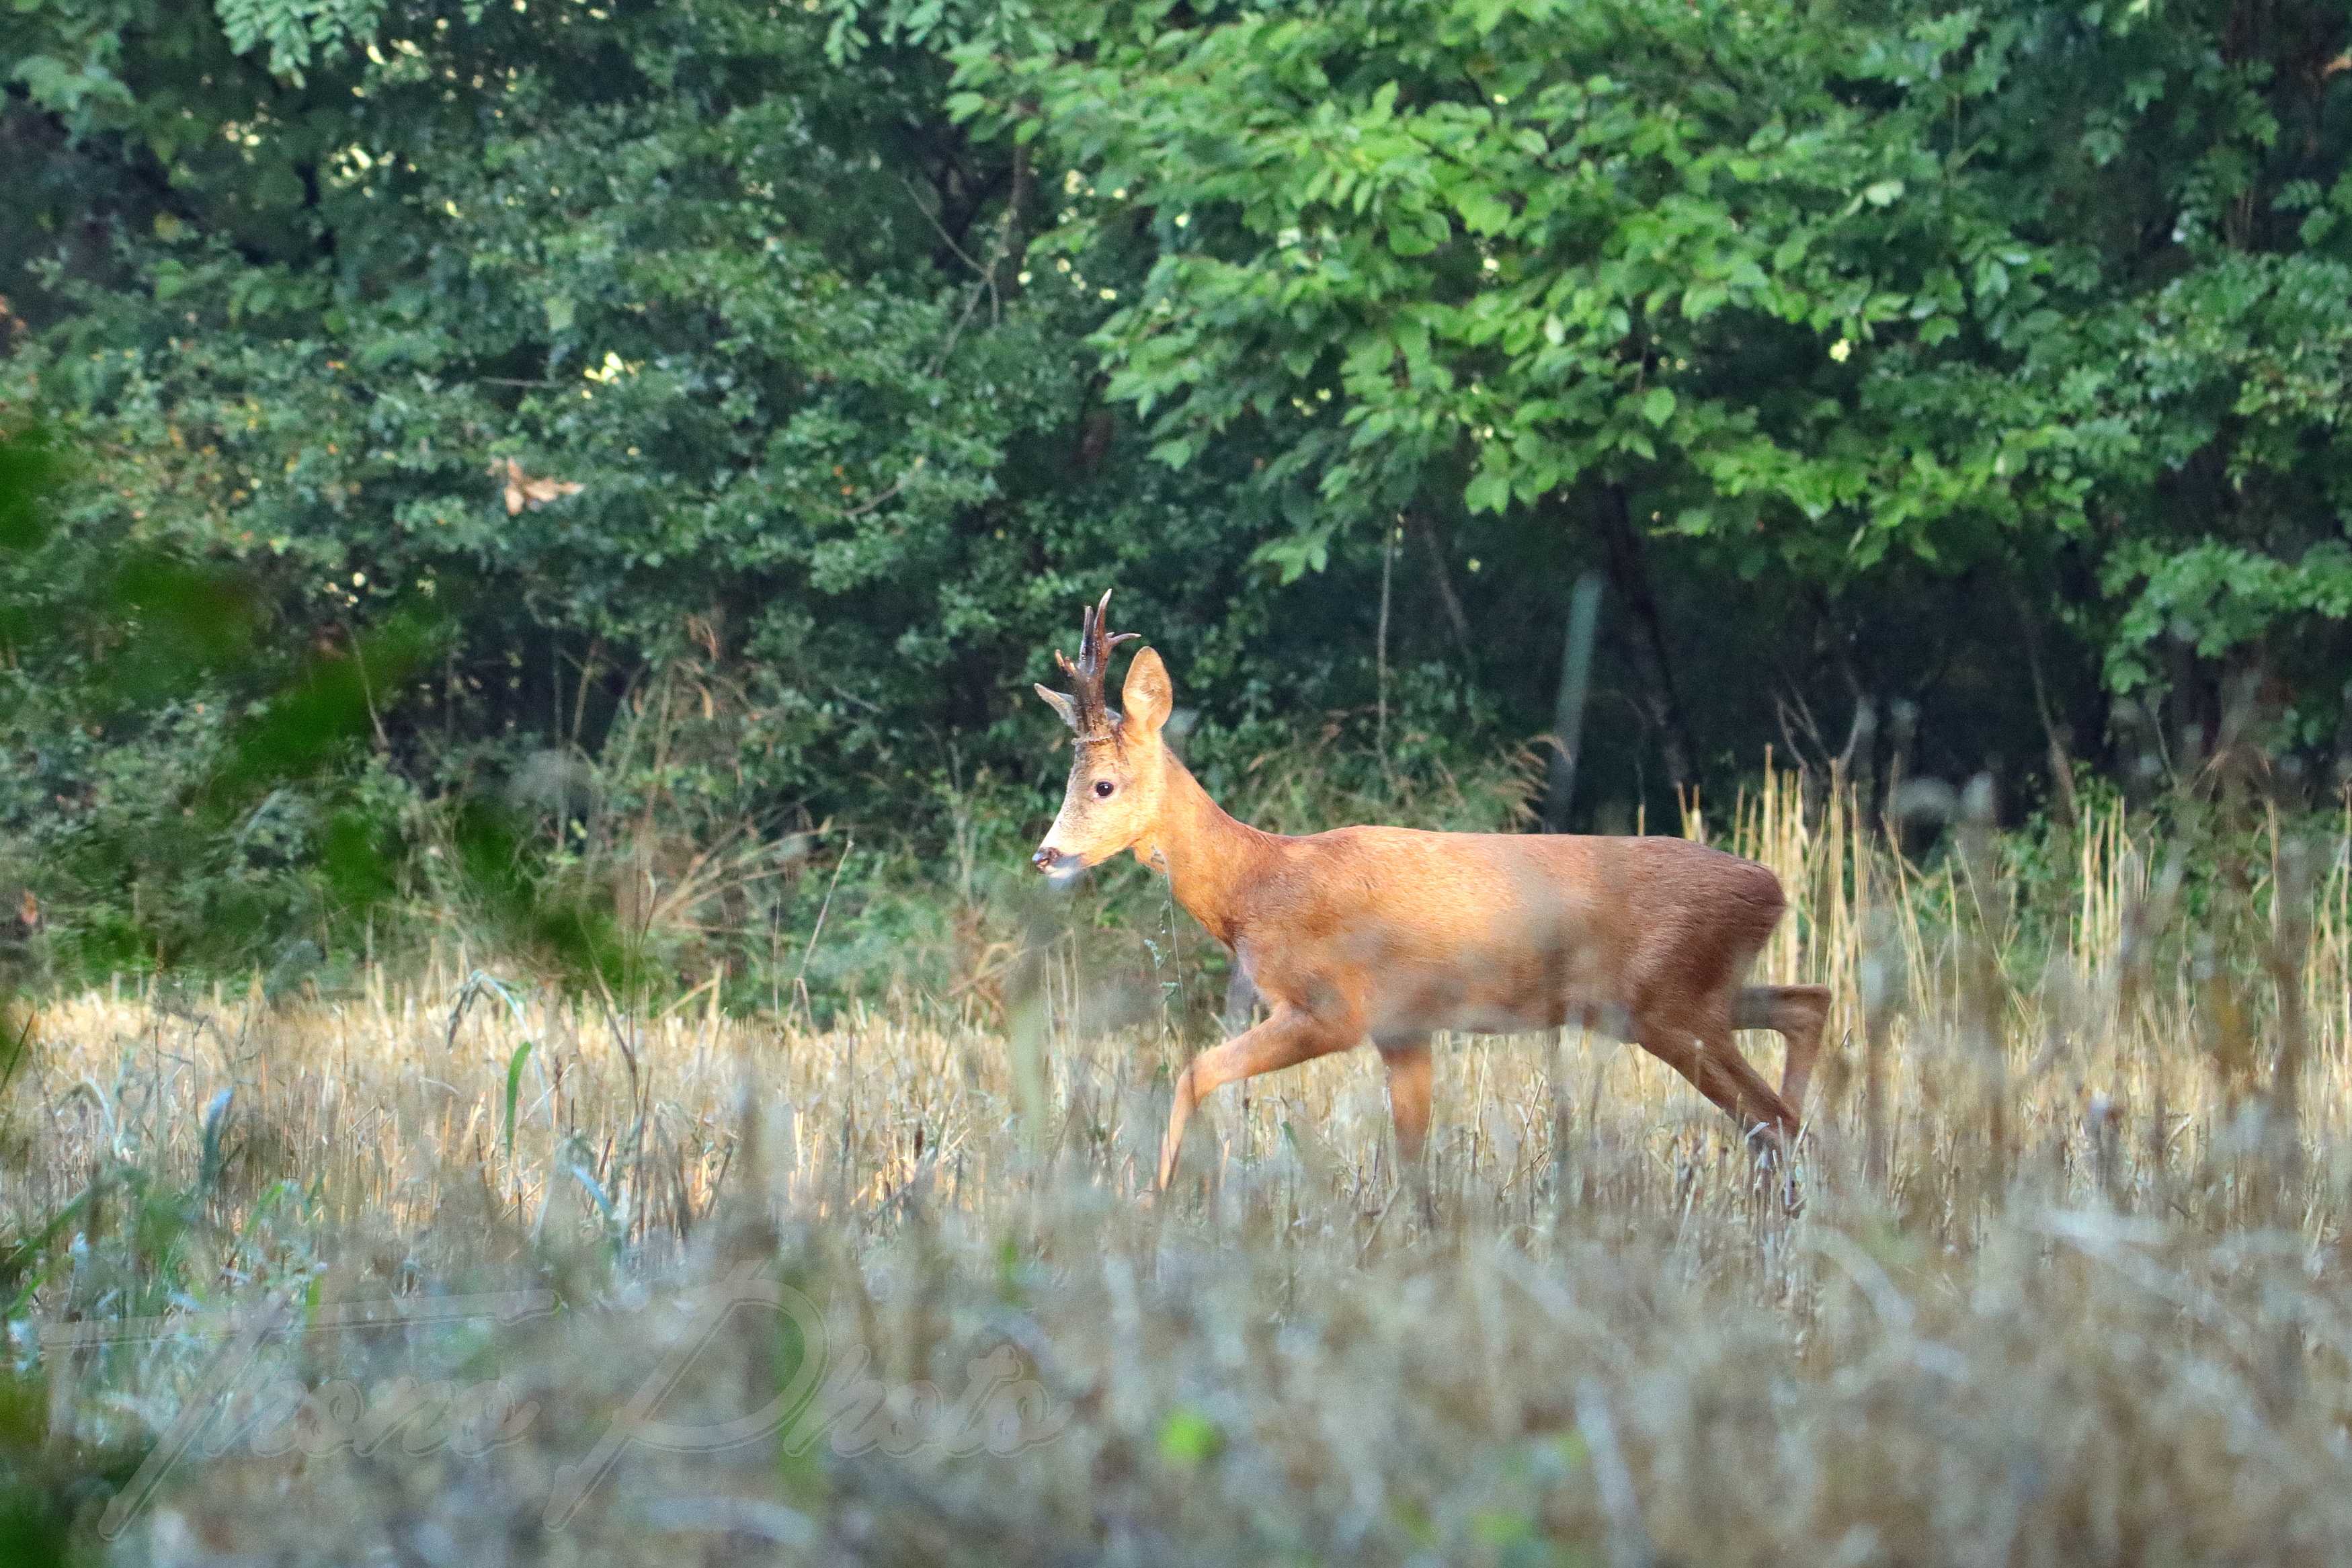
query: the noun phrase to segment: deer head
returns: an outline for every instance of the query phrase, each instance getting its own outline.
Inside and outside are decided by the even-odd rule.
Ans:
[[[1149,839],[1160,817],[1165,793],[1165,753],[1161,729],[1172,707],[1172,688],[1160,656],[1148,647],[1136,653],[1122,687],[1122,713],[1109,712],[1103,693],[1109,652],[1137,633],[1109,634],[1107,624],[1108,590],[1097,605],[1084,613],[1079,657],[1074,662],[1056,650],[1055,659],[1074,688],[1066,695],[1040,685],[1034,689],[1072,728],[1074,758],[1061,810],[1032,862],[1058,883],[1075,879],[1081,872]]]

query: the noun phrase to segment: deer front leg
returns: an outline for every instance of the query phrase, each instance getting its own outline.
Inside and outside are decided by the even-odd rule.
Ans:
[[[1157,1187],[1164,1192],[1173,1179],[1178,1155],[1189,1120],[1201,1099],[1223,1085],[1350,1047],[1361,1038],[1360,1031],[1284,1003],[1276,1006],[1271,1017],[1234,1039],[1201,1053],[1178,1076],[1160,1160]]]
[[[1433,1070],[1431,1046],[1425,1038],[1417,1041],[1397,1043],[1377,1042],[1386,1071],[1388,1094],[1394,1125],[1400,1167],[1410,1172],[1420,1168],[1431,1113]]]
[[[1395,1130],[1399,1176],[1416,1191],[1424,1225],[1434,1226],[1434,1200],[1423,1155],[1431,1110],[1433,1067],[1431,1046],[1426,1037],[1418,1040],[1396,1044],[1376,1041],[1385,1066],[1390,1103]]]

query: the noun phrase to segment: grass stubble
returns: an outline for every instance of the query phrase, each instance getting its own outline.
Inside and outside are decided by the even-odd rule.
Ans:
[[[1780,872],[1794,908],[1759,967],[1836,992],[1796,1213],[1711,1107],[1638,1049],[1580,1037],[1444,1041],[1425,1211],[1395,1170],[1376,1061],[1367,1051],[1310,1064],[1214,1102],[1169,1199],[1141,1203],[1180,1045],[1161,1029],[1105,1027],[1068,943],[1039,946],[1001,1023],[978,1009],[853,1009],[833,1027],[687,1007],[631,1019],[458,971],[310,1005],[99,993],[52,999],[0,1120],[15,1482],[50,1489],[40,1550],[127,1563],[1441,1562],[1643,1563],[2326,1563],[2352,1559],[2352,1309],[2346,1302],[2352,934],[2344,858],[2281,843],[2248,872],[2234,935],[2179,938],[2179,880],[2120,814],[2093,815],[2075,836],[2063,934],[2026,956],[1987,856],[1956,852],[1932,875],[1890,855],[1842,800],[1775,779],[1718,835]]]

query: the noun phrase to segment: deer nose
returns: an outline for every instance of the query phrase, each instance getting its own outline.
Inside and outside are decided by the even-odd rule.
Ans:
[[[1051,845],[1040,847],[1032,857],[1034,865],[1038,871],[1051,873],[1062,857],[1062,852]]]

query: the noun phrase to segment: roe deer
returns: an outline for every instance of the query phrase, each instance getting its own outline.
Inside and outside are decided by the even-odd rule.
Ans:
[[[1271,1010],[1265,1020],[1194,1058],[1178,1077],[1159,1163],[1158,1187],[1170,1185],[1187,1124],[1200,1098],[1225,1084],[1371,1040],[1382,1054],[1402,1166],[1417,1173],[1430,1112],[1433,1032],[1528,1032],[1607,1017],[1751,1132],[1792,1140],[1827,1013],[1825,987],[1742,985],[1744,976],[1785,909],[1781,886],[1763,865],[1677,838],[1460,833],[1362,825],[1291,838],[1254,830],[1223,812],[1162,741],[1173,692],[1162,659],[1148,646],[1135,654],[1123,683],[1121,715],[1107,710],[1103,687],[1110,650],[1137,634],[1107,632],[1108,592],[1084,617],[1078,660],[1055,655],[1074,690],[1036,689],[1074,730],[1074,757],[1062,808],[1032,862],[1059,883],[1126,850],[1169,877],[1175,900],[1234,956]],[[1736,1028],[1769,1028],[1787,1040],[1782,1087],[1777,1094],[1732,1045]]]

